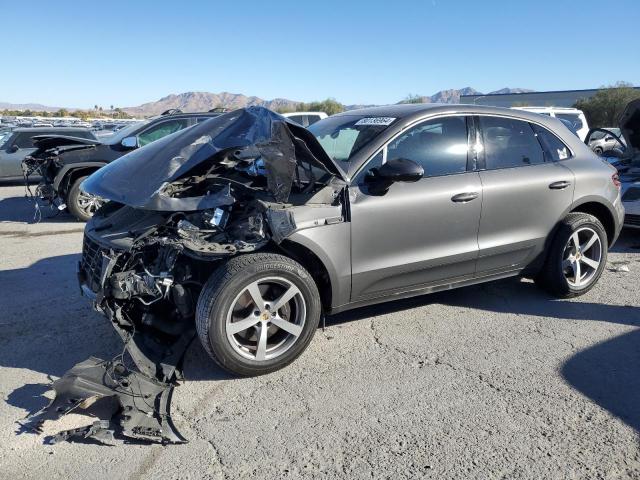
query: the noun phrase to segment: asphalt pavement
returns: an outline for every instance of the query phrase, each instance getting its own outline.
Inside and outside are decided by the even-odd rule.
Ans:
[[[234,379],[215,367],[196,342],[186,355],[184,384],[176,389],[172,404],[174,422],[190,443],[167,446],[117,442],[112,447],[90,443],[43,444],[44,437],[61,429],[90,424],[92,419],[75,415],[45,426],[44,436],[22,431],[18,421],[47,404],[48,383],[88,356],[112,358],[123,348],[115,332],[79,293],[74,272],[81,248],[83,225],[64,213],[44,211],[41,223],[32,223],[33,208],[20,186],[0,185],[0,471],[3,478],[152,478],[156,479],[225,478],[537,478],[640,478],[640,231],[625,231],[609,256],[609,265],[598,285],[584,297],[566,301],[555,300],[526,280],[512,279],[351,311],[328,319],[326,331],[318,330],[308,350],[288,368],[260,378]]]

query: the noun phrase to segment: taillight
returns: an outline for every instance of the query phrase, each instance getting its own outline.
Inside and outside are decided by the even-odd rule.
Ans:
[[[611,176],[611,177],[613,184],[619,189],[621,188],[621,184],[620,179],[618,173],[616,173]]]

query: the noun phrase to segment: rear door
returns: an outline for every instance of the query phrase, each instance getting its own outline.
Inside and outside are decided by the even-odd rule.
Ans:
[[[510,117],[480,116],[477,119],[484,149],[481,158],[480,178],[482,183],[483,203],[478,237],[479,251],[477,270],[479,275],[483,275],[523,269],[545,250],[545,241],[572,202],[574,183],[573,173],[559,161],[571,156],[570,150],[554,135],[543,127]]]
[[[350,190],[352,242],[352,301],[359,301],[473,277],[478,251],[477,235],[482,201],[481,186],[478,172],[474,171],[474,162],[470,154],[467,126],[470,117],[450,116],[425,121],[407,129],[393,140],[371,160]],[[410,159],[422,165],[425,173],[422,179],[413,183],[395,183],[382,195],[368,191],[365,177],[368,171],[386,161],[397,158]]]

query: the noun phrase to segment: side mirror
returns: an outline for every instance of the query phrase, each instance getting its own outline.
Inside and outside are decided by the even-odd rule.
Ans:
[[[374,177],[387,181],[391,183],[398,182],[415,182],[421,179],[424,175],[424,170],[422,166],[412,160],[401,158],[390,160],[374,171]]]
[[[611,136],[606,136],[605,139],[605,141],[612,141],[615,139]]]
[[[369,192],[374,195],[384,195],[392,184],[396,182],[415,182],[421,179],[424,175],[424,171],[423,167],[414,161],[402,158],[399,158],[388,161],[380,167],[371,169],[369,173],[365,178],[369,188]]]
[[[138,142],[138,138],[134,136],[130,136],[132,137],[128,137],[124,138],[121,142],[121,145],[126,148],[133,149],[138,148],[139,144]]]
[[[10,148],[6,151],[10,154],[17,152],[19,149],[19,147],[15,144],[10,147],[8,147]]]

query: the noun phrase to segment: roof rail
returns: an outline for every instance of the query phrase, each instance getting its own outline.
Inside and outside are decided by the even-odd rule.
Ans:
[[[161,116],[171,115],[183,113],[180,109],[175,108],[173,109],[169,109],[161,113]]]
[[[229,110],[225,107],[216,107],[209,110],[208,109],[208,113],[224,113],[228,111]]]

